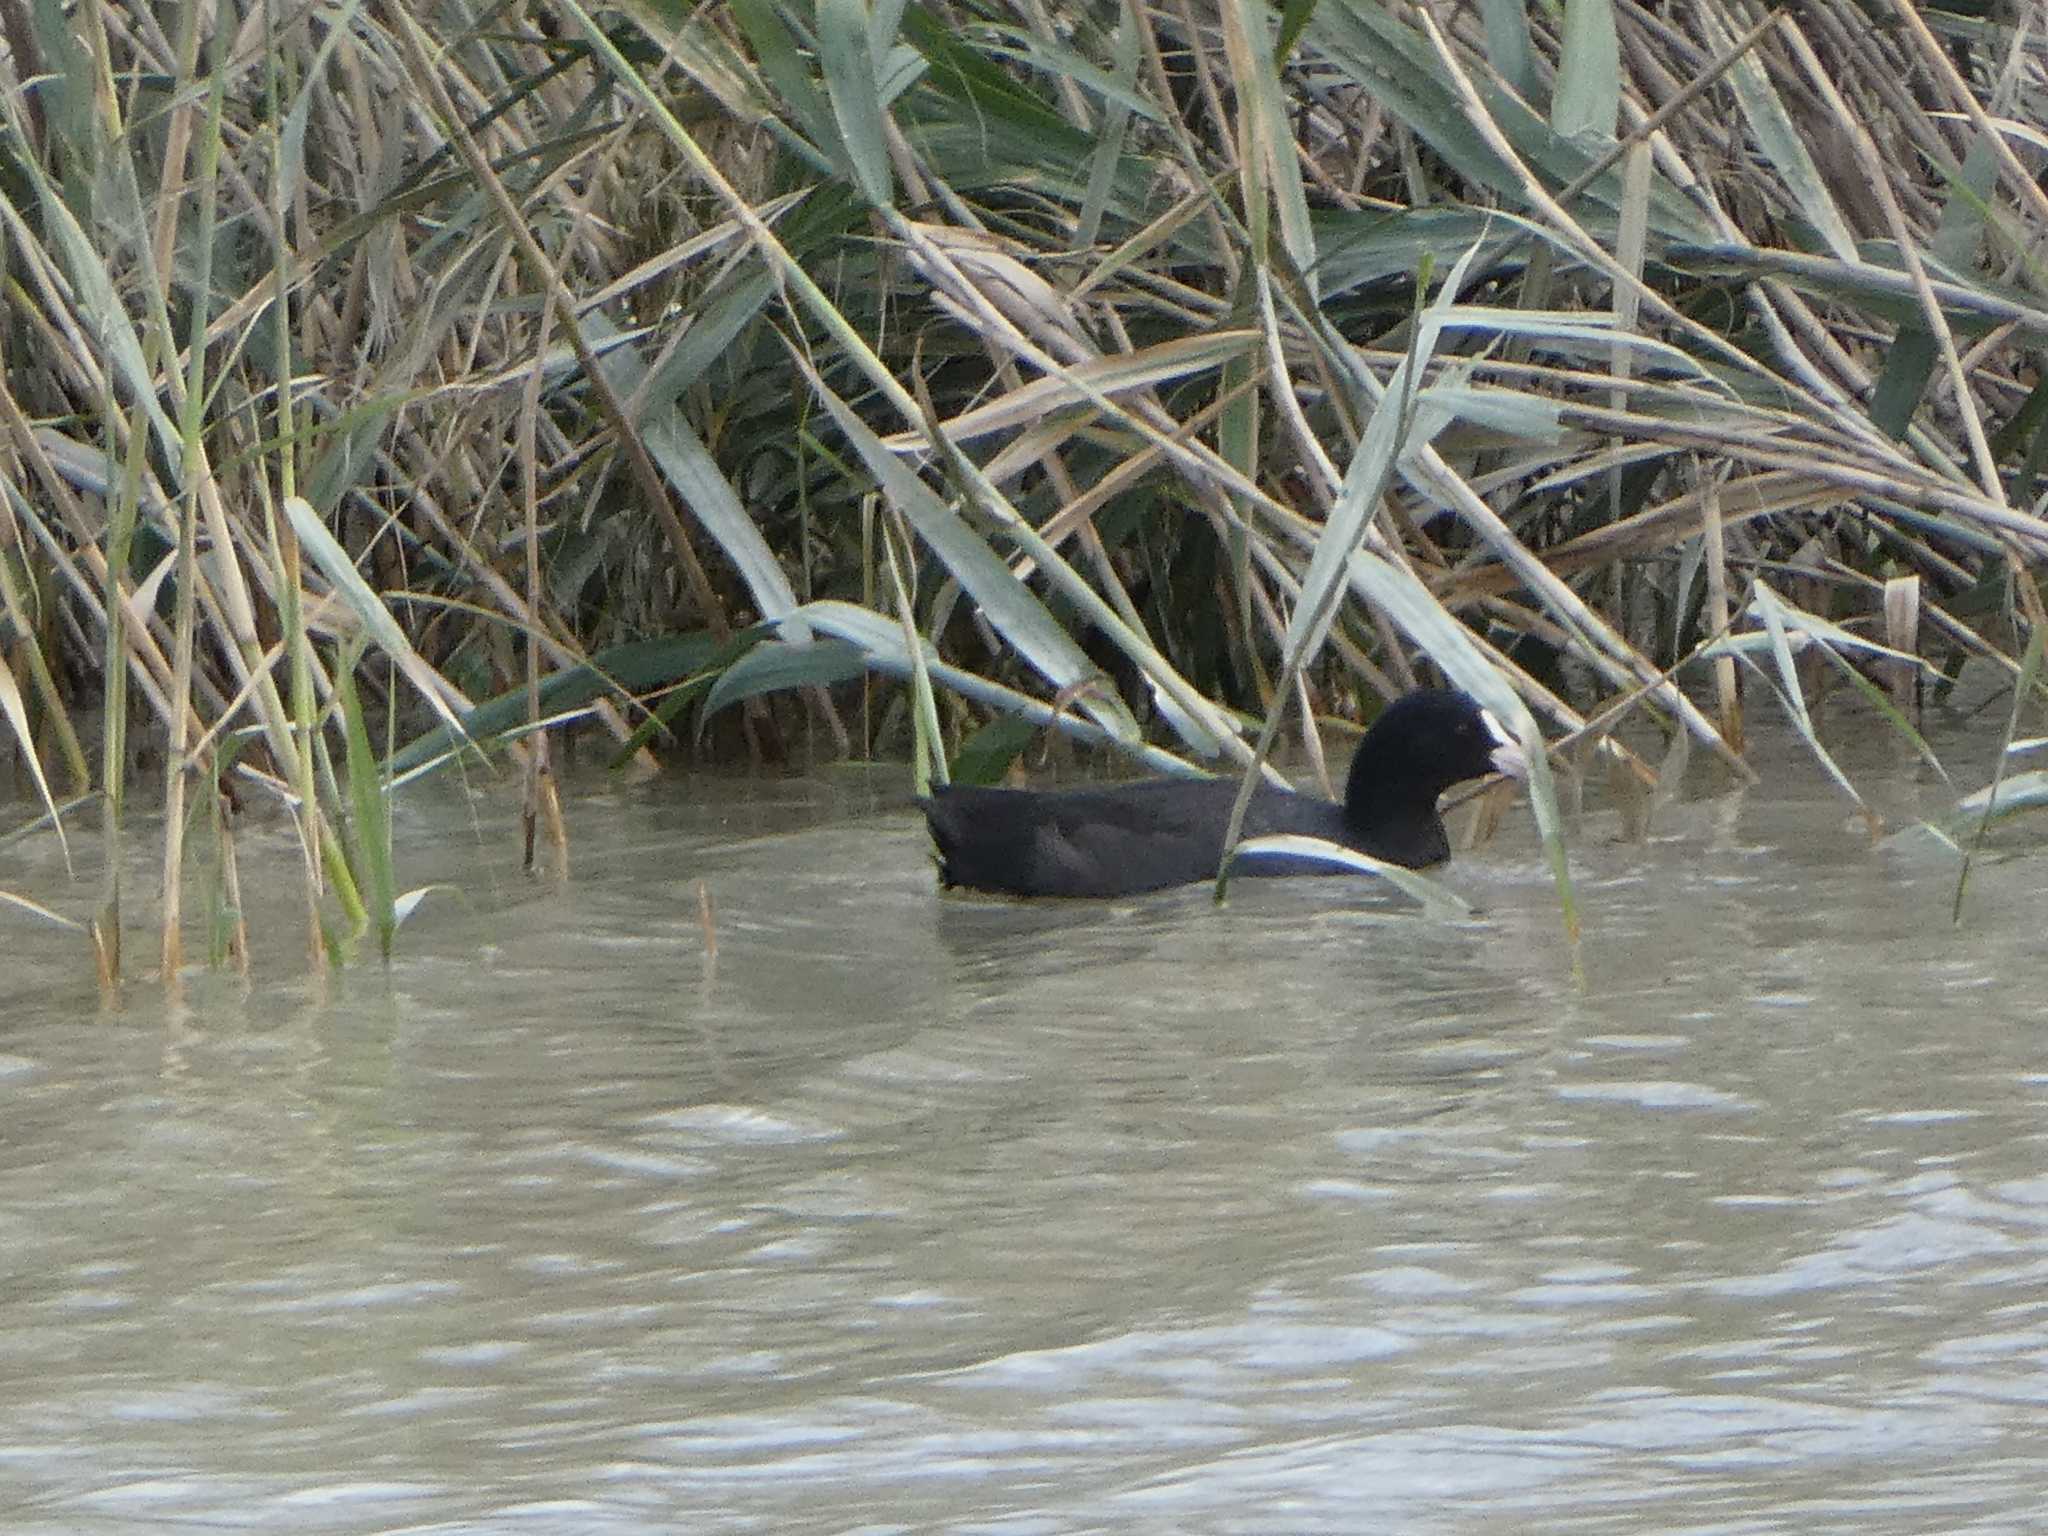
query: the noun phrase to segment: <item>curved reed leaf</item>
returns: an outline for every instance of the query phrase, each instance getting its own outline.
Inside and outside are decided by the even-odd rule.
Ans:
[[[1945,785],[1951,784],[1950,776],[1932,747],[1887,691],[1876,684],[1833,646],[1823,644],[1819,652],[1861,694],[1871,706],[1933,771]],[[1925,666],[1916,658],[1908,658],[1915,669]],[[1936,670],[1926,665],[1925,670],[1931,673]]]
[[[1778,679],[1777,692],[1804,743],[1829,776],[1857,806],[1874,833],[1881,825],[1880,820],[1819,740],[1799,682],[1791,644],[1791,635],[1798,611],[1780,598],[1760,579],[1753,586],[1753,606],[1766,624],[1770,653],[1776,664]]]
[[[1936,670],[1923,659],[1844,628],[1785,599],[1766,584],[1758,582],[1747,610],[1748,616],[1769,624],[1774,613],[1789,650],[1796,655],[1806,644],[1818,644],[1830,649],[1856,651],[1884,657],[1932,672]],[[1708,656],[1774,651],[1780,642],[1776,633],[1752,631],[1721,636],[1701,648],[1698,654]]]
[[[1837,259],[1855,261],[1856,241],[1789,112],[1755,53],[1739,58],[1728,75],[1739,104],[1762,151],[1785,180],[1801,216],[1811,221]],[[1716,45],[1725,48],[1731,37],[1720,15],[1711,7],[1703,7],[1700,22]]]
[[[1414,451],[1427,439],[1425,424],[1415,417],[1413,398],[1432,359],[1461,286],[1480,248],[1477,243],[1466,250],[1446,275],[1435,300],[1424,307],[1417,319],[1414,343],[1381,392],[1368,427],[1348,467],[1338,498],[1327,514],[1307,570],[1285,640],[1290,673],[1319,651],[1336,613],[1336,596],[1345,578],[1345,562],[1363,539],[1392,473],[1397,453]]]
[[[1455,421],[1503,436],[1553,447],[1567,440],[1561,410],[1553,400],[1503,389],[1474,387],[1463,382],[1471,370],[1461,367],[1447,375],[1447,381],[1427,387],[1418,394],[1415,404],[1415,428],[1410,440],[1416,445],[1430,443]],[[1410,454],[1404,447],[1402,466],[1405,472]]]
[[[1313,298],[1316,290],[1316,252],[1294,136],[1289,127],[1286,98],[1281,86],[1271,41],[1271,9],[1265,0],[1222,0],[1220,8],[1226,52],[1245,115],[1242,128],[1246,156],[1240,166],[1246,215],[1251,228],[1253,258],[1264,264],[1269,258],[1265,238],[1269,202],[1288,261]]]
[[[1513,195],[1517,190],[1516,177],[1469,122],[1456,92],[1445,81],[1436,59],[1415,33],[1376,0],[1320,0],[1304,32],[1304,40],[1352,82],[1363,87],[1444,158],[1457,175],[1496,194]]]
[[[651,456],[702,526],[714,537],[740,574],[762,619],[783,624],[783,639],[799,645],[810,639],[806,627],[793,614],[799,603],[782,566],[706,448],[679,411],[673,410],[642,425],[642,436]]]
[[[2018,812],[2048,807],[2048,770],[2031,770],[2008,776],[1963,798],[1956,807],[1957,820],[1965,828],[1972,828],[1981,820],[1995,821]]]
[[[964,697],[1096,746],[1112,746],[1152,772],[1200,777],[1203,773],[1187,761],[1134,737],[1114,736],[1097,724],[941,660],[928,641],[920,640],[930,678]],[[871,667],[907,682],[915,671],[900,624],[869,609],[836,600],[820,600],[804,605],[800,613],[816,628],[856,644]]]
[[[1043,95],[995,65],[996,49],[971,46],[951,29],[931,10],[920,4],[905,12],[903,33],[930,64],[928,83],[944,104],[957,107],[996,136],[1013,136],[1025,142],[1048,145],[1061,155],[1084,155],[1088,148],[1087,137],[1059,115]]]
[[[540,707],[554,716],[578,711],[592,701],[610,695],[633,695],[655,692],[695,678],[707,689],[715,677],[766,634],[760,627],[723,642],[705,631],[632,642],[598,652],[586,662],[551,673],[541,681]],[[433,727],[392,755],[384,767],[396,779],[411,779],[428,763],[448,758],[461,749],[511,738],[526,722],[527,694],[522,683],[464,711],[453,724]]]
[[[823,380],[811,375],[811,385],[894,506],[903,514],[982,610],[996,630],[1059,691],[1075,690],[1099,675],[1098,670],[1063,627],[980,536],[898,459]],[[1089,715],[1114,736],[1133,740],[1139,733],[1135,722],[1116,696],[1093,693],[1082,702]]]
[[[1105,115],[1118,109],[1152,123],[1162,123],[1164,116],[1155,102],[1135,86],[1135,69],[1128,74],[1102,69],[1094,60],[1058,40],[1040,35],[1015,35],[1012,28],[992,29],[986,45],[989,58],[1013,60],[1063,89],[1070,86],[1098,101]],[[1112,39],[1112,53],[1120,46]],[[1137,40],[1127,46],[1136,51]]]
[[[392,907],[395,927],[402,927],[427,896],[437,892],[448,892],[458,896],[462,895],[460,887],[444,883],[434,883],[401,893],[395,898]]]
[[[1394,281],[1408,281],[1427,264],[1446,267],[1465,251],[1480,245],[1480,268],[1491,266],[1525,238],[1521,227],[1507,225],[1492,209],[1451,206],[1380,210],[1318,209],[1311,212],[1319,251],[1318,270],[1325,304],[1354,289]]]
[[[716,288],[694,307],[689,327],[668,355],[651,369],[638,394],[643,411],[656,404],[672,404],[681,393],[696,383],[721,358],[726,356],[746,327],[758,318],[776,290],[771,275],[757,270],[739,269],[729,282]]]
[[[867,665],[866,652],[853,642],[827,639],[794,645],[777,639],[759,643],[721,672],[705,697],[702,714],[706,719],[732,704],[767,693],[808,686],[830,686],[861,676]]]
[[[417,653],[378,595],[372,590],[310,503],[300,497],[285,497],[284,508],[303,549],[310,554],[328,582],[359,621],[366,635],[398,666],[419,694],[433,707],[451,730],[461,732],[461,725],[445,696],[442,680]]]
[[[1215,892],[1217,900],[1222,901],[1233,868],[1247,858],[1275,858],[1376,876],[1423,905],[1434,916],[1470,917],[1473,910],[1469,902],[1448,887],[1414,870],[1386,862],[1340,844],[1302,834],[1268,834],[1240,840],[1229,852],[1220,871]]]
[[[1433,49],[1392,9],[1372,0],[1320,0],[1305,39],[1343,76],[1365,89],[1451,165],[1458,177],[1501,198],[1504,212],[1526,211],[1521,180],[1479,127]],[[1582,144],[1554,128],[1525,96],[1503,88],[1488,75],[1477,83],[1484,105],[1509,147],[1558,186],[1575,183],[1607,148],[1606,143]],[[1669,239],[1712,239],[1712,227],[1693,200],[1661,173],[1652,180],[1649,209],[1652,228]],[[1609,217],[1622,201],[1619,176],[1611,167],[1584,189],[1581,196]]]
[[[160,402],[156,380],[137,330],[96,242],[87,235],[58,188],[44,172],[37,156],[10,155],[10,164],[30,179],[37,193],[46,231],[53,237],[61,263],[73,286],[78,318],[85,323],[122,380],[131,404],[144,413],[162,451],[176,463],[181,458],[182,436]],[[0,91],[14,144],[27,144],[37,140],[22,120],[18,94]]]
[[[495,744],[509,745],[530,736],[540,735],[592,719],[597,711],[587,706],[529,719],[523,717],[492,739]],[[426,777],[455,761],[462,754],[459,749],[449,748],[434,756],[428,756],[403,772],[390,774],[387,787],[393,791]],[[630,757],[632,748],[639,744],[633,743],[620,754],[621,758]],[[616,758],[609,766],[616,767],[620,765]],[[389,763],[397,760],[395,754],[385,762]]]
[[[1226,366],[1255,352],[1257,331],[1234,328],[1179,338],[1128,352],[1072,363],[1058,373],[1039,376],[942,422],[947,437],[957,444],[1035,423],[1050,413],[1090,404],[1097,395],[1114,395],[1179,381]],[[928,449],[923,433],[905,432],[884,439],[886,446],[901,451]]]
[[[1124,150],[1128,123],[1134,109],[1151,114],[1151,105],[1134,91],[1140,55],[1141,18],[1136,14],[1136,0],[1121,0],[1119,19],[1112,36],[1115,95],[1105,94],[1095,149],[1091,157],[1089,177],[1077,218],[1073,245],[1076,250],[1089,249],[1096,243]]]
[[[1732,399],[1735,393],[1692,354],[1655,336],[1618,329],[1612,315],[1583,312],[1516,310],[1467,303],[1446,311],[1440,322],[1445,330],[1479,332],[1487,336],[1515,336],[1540,345],[1537,350],[1592,361],[1604,360],[1617,345],[1639,351],[1675,373],[1713,384]]]

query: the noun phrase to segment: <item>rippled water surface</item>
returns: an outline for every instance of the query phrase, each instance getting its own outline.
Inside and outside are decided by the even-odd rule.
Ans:
[[[178,1004],[147,979],[104,1012],[77,941],[0,917],[0,1526],[10,1531],[439,1531],[1998,1532],[2038,1529],[2048,1478],[2048,961],[2040,912],[2048,859],[2019,842],[1973,877],[1962,929],[1949,926],[1953,868],[1924,846],[1871,846],[1814,770],[1787,757],[1767,789],[1735,794],[1705,771],[1644,844],[1619,844],[1598,812],[1574,831],[1586,978],[1575,984],[1525,812],[1448,876],[1484,913],[1446,925],[1343,881],[1246,882],[1220,910],[1198,891],[1118,903],[1020,906],[940,899],[898,775],[752,784],[692,777],[571,795],[576,875],[562,891],[517,876],[511,790],[422,792],[400,812],[406,882],[437,881],[390,966],[298,981],[289,885],[267,895],[253,985],[193,973]],[[52,849],[0,851],[0,884],[83,914],[93,885],[64,883]],[[1892,815],[1943,795],[1879,752],[1853,765]],[[289,873],[284,831],[255,828],[242,858]],[[717,958],[706,957],[696,882],[712,898]]]

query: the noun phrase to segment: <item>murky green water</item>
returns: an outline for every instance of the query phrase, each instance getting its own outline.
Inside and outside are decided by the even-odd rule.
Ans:
[[[407,881],[455,880],[471,899],[429,898],[391,968],[292,982],[290,890],[276,892],[253,987],[196,975],[176,1009],[150,984],[102,1014],[77,944],[7,916],[0,1038],[0,1526],[11,1531],[756,1531],[2003,1532],[2030,1528],[2048,1483],[2048,955],[2039,914],[2048,853],[1983,869],[1960,933],[1946,924],[1952,872],[1932,854],[1870,847],[1810,767],[1744,796],[1699,786],[1643,846],[1617,846],[1597,813],[1576,834],[1588,981],[1573,986],[1525,813],[1451,876],[1487,915],[1445,926],[1340,882],[1246,883],[1220,912],[1201,893],[1037,909],[938,900],[913,818],[878,806],[894,777],[751,786],[688,778],[572,800],[576,879],[553,894],[513,874],[512,793],[416,795],[402,811]],[[1943,800],[1877,748],[1852,763],[1889,810]],[[0,883],[84,911],[47,851],[13,849]],[[283,832],[255,831],[244,860],[287,867]],[[705,959],[695,881],[715,898],[718,955]]]

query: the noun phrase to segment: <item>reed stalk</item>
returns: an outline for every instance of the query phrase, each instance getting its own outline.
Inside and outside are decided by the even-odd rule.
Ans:
[[[183,963],[183,875],[187,790],[197,766],[186,746],[194,735],[193,698],[197,603],[198,487],[205,462],[203,443],[207,389],[206,344],[212,279],[225,89],[222,34],[216,31],[211,56],[206,121],[200,138],[193,245],[195,268],[192,287],[198,299],[191,307],[180,437],[187,482],[177,501],[174,634],[169,744],[165,754],[165,806],[162,862],[160,968],[166,984],[174,984]],[[198,5],[186,6],[181,43],[182,77],[190,77],[199,49]],[[168,262],[176,199],[165,198],[160,268]],[[174,138],[183,138],[187,113],[179,112]],[[167,160],[168,175],[179,174],[179,156]]]

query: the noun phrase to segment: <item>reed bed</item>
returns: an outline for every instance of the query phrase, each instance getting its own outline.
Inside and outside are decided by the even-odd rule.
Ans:
[[[529,866],[567,859],[547,743],[566,729],[608,740],[614,763],[709,751],[773,760],[804,730],[851,751],[915,749],[924,773],[997,774],[1045,732],[1114,750],[1158,770],[1251,772],[1284,732],[1321,774],[1321,729],[1436,671],[1471,689],[1572,765],[1632,712],[1743,768],[1740,693],[1777,693],[1826,761],[1805,701],[1831,666],[1911,735],[1917,702],[1971,663],[2009,676],[2016,704],[2037,686],[2047,429],[2047,30],[2032,7],[1872,0],[1724,3],[1322,0],[1045,4],[1038,0],[735,0],[688,9],[500,6],[9,7],[0,37],[0,712],[46,836],[73,838],[96,800],[107,876],[83,918],[1,891],[8,909],[80,926],[110,990],[127,971],[123,833],[142,796],[161,805],[162,877],[145,902],[161,976],[186,965],[187,868],[201,872],[208,963],[247,964],[231,804],[268,796],[297,829],[310,963],[388,948],[405,911],[388,814],[393,787],[472,755],[512,754],[524,776]],[[1532,797],[1563,884],[1554,790],[1545,771]]]

